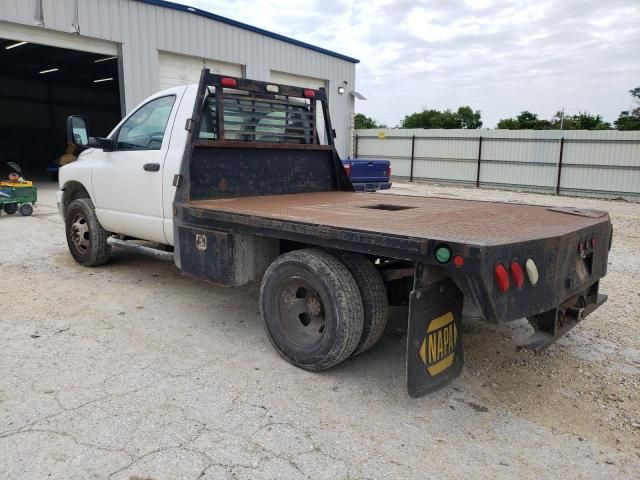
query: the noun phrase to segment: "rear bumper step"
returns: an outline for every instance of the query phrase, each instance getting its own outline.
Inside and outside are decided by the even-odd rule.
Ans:
[[[597,293],[595,301],[587,304],[583,307],[560,307],[544,314],[535,319],[529,319],[536,331],[530,336],[517,346],[518,351],[524,349],[539,353],[543,351],[551,345],[604,303],[607,301],[607,295]],[[553,326],[549,322],[550,317],[553,321]],[[543,317],[546,321],[540,321]]]

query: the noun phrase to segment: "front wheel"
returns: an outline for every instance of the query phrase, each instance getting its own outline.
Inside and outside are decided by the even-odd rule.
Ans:
[[[290,252],[280,256],[270,265],[264,276],[260,293],[261,314],[273,346],[289,362],[303,369],[317,371],[329,368],[341,362],[351,355],[359,343],[362,334],[364,318],[362,299],[356,281],[345,265],[332,255],[324,251],[315,249],[304,249]]]
[[[92,204],[89,199],[76,199],[70,203],[66,211],[65,216],[66,237],[69,250],[74,259],[83,266],[97,266],[106,263],[110,255],[111,247],[107,242],[108,234],[100,224],[97,218]]]
[[[14,203],[10,203],[12,204],[5,204],[3,208],[6,213],[11,215],[16,213],[18,210],[18,205]]]

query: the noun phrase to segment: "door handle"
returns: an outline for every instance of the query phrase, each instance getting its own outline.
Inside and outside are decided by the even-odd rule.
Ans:
[[[156,172],[160,170],[160,164],[158,163],[146,163],[148,164],[144,164],[143,169],[146,171],[152,172]]]

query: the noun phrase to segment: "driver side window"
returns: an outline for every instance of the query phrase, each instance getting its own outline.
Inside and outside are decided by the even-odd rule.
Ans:
[[[175,96],[168,96],[155,99],[146,104],[137,110],[120,128],[117,135],[116,150],[160,150],[168,121],[175,100]]]

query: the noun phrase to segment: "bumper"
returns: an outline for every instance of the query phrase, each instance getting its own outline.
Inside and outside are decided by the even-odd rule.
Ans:
[[[608,296],[598,293],[598,285],[597,283],[584,292],[568,299],[556,308],[528,318],[529,321],[535,332],[522,343],[518,345],[518,348],[531,350],[537,353],[543,350],[553,343],[582,321],[586,317],[606,302]]]
[[[364,182],[362,183],[353,183],[354,189],[358,191],[374,192],[378,190],[386,190],[391,188],[392,182]]]

